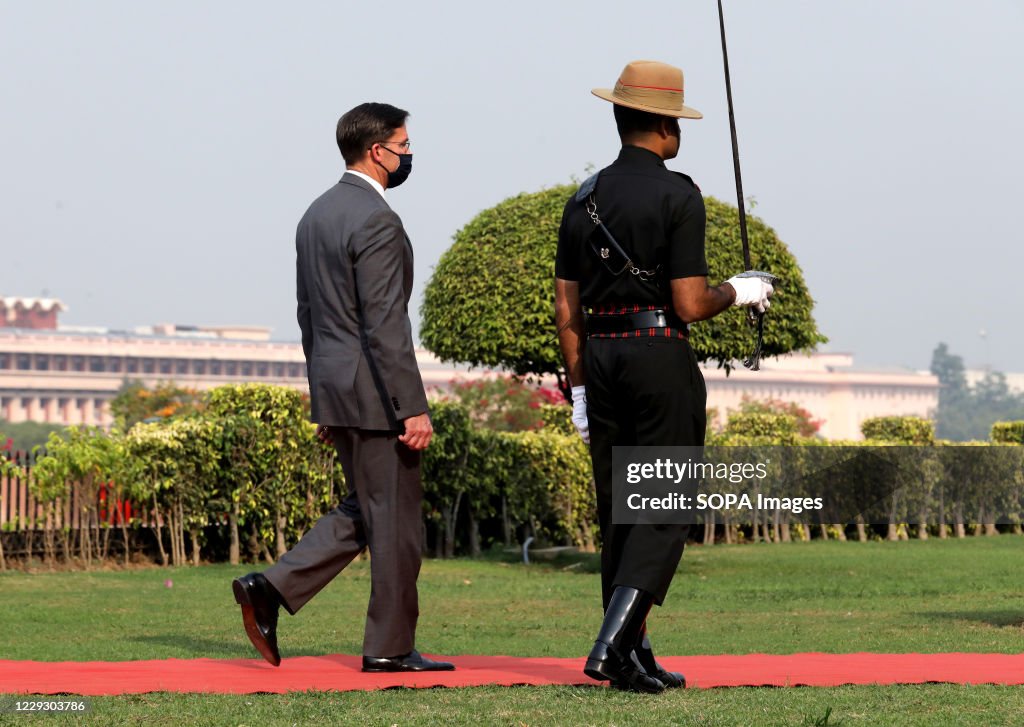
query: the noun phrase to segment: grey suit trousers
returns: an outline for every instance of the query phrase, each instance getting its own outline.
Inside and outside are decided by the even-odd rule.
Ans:
[[[283,598],[285,608],[293,615],[339,573],[367,546],[370,552],[371,590],[364,633],[363,656],[392,657],[407,654],[414,648],[418,611],[417,579],[421,563],[422,533],[422,488],[420,476],[420,454],[408,448],[398,440],[398,432],[375,431],[340,427],[330,427],[349,492],[339,507],[326,514],[284,555],[263,574]]]

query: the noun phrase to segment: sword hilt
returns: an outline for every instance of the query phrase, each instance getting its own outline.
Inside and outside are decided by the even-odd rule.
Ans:
[[[748,270],[735,276],[739,278],[758,278],[773,285],[779,278],[773,274],[765,271],[753,270]]]
[[[751,356],[743,361],[744,367],[757,372],[760,368],[760,360],[762,355],[763,343],[764,313],[759,313],[752,306],[746,310],[749,323],[757,326],[757,339],[755,348]],[[744,278],[757,278],[775,286],[779,280],[778,276],[764,271],[748,270],[735,277]]]

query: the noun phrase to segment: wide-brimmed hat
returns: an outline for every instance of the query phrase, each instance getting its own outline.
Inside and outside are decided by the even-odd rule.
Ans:
[[[697,110],[684,105],[684,78],[682,69],[661,62],[640,60],[629,63],[623,70],[613,89],[591,89],[594,95],[615,104],[660,115],[678,118],[700,119],[704,116]]]

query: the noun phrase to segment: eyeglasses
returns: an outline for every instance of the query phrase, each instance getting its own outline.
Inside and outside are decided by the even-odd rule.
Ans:
[[[383,144],[395,144],[401,148],[404,152],[409,152],[411,148],[411,141],[407,140],[403,142],[389,141],[381,141],[376,143]]]

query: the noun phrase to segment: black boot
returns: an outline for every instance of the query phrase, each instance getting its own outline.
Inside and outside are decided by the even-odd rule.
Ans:
[[[664,683],[667,688],[683,688],[687,685],[684,675],[678,672],[668,672],[655,659],[645,627],[641,632],[641,637],[634,651],[637,661],[649,675]]]
[[[639,638],[648,613],[653,603],[653,598],[650,594],[632,587],[618,586],[614,591],[608,605],[600,632],[583,671],[594,680],[611,680],[615,687],[650,693],[659,693],[665,689],[665,684],[647,674],[630,656]]]

